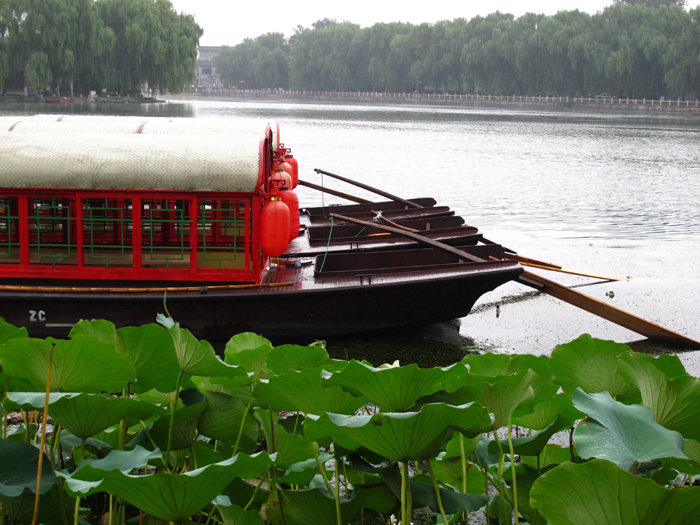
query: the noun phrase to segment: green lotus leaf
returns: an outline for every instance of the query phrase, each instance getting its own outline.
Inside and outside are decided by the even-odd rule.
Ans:
[[[246,410],[246,404],[238,398],[222,393],[205,391],[206,403],[198,421],[198,429],[201,434],[224,443],[233,447],[237,441],[242,424],[243,430],[239,449],[248,450],[257,442],[258,427],[257,423],[250,413]]]
[[[465,489],[463,492],[470,494],[479,494],[484,492],[484,472],[477,466],[467,460],[465,464],[466,469],[466,485],[464,481],[461,458],[457,457],[453,458],[440,460],[434,459],[430,460],[431,467],[434,475],[441,483],[448,485],[460,490]]]
[[[291,485],[305,486],[309,484],[318,473],[318,465],[315,457],[286,466],[284,473],[279,479],[280,483],[285,483]],[[320,465],[325,465],[329,461],[333,460],[334,455],[326,452],[320,452],[319,457]],[[332,477],[333,471],[326,471],[328,477]]]
[[[337,525],[335,501],[324,489],[289,490],[277,491],[271,498],[266,507],[268,519],[274,524],[301,525]],[[369,508],[381,513],[385,513],[391,510],[397,502],[392,494],[384,484],[369,488],[357,487],[349,499],[341,498],[340,506],[341,518],[342,523],[350,523],[352,519],[363,508]],[[280,515],[280,507],[284,508],[284,519]],[[275,498],[282,497],[282,506]]]
[[[244,371],[236,366],[232,366],[219,359],[210,343],[198,340],[192,333],[176,325],[175,325],[168,329],[174,345],[176,358],[181,371],[186,374],[210,377],[214,376],[231,377],[243,375]]]
[[[247,511],[237,505],[230,504],[230,499],[227,505],[216,503],[217,508],[222,518],[224,525],[264,525],[264,522],[258,510],[249,510]],[[225,496],[217,497],[217,502],[222,498]]]
[[[579,525],[585,523],[594,523],[598,525],[629,523],[648,525],[663,523],[681,524],[694,522],[700,510],[700,492],[696,487],[684,489],[666,489],[647,479],[633,475],[604,460],[596,459],[582,464],[564,463],[544,474],[534,483],[529,496],[533,507],[539,510],[549,523]]]
[[[79,335],[93,335],[103,342],[109,344],[114,344],[116,336],[116,330],[115,326],[112,322],[105,320],[79,320],[71,329],[69,335],[69,339]]]
[[[65,479],[67,490],[71,496],[82,497],[103,491],[102,485],[105,480],[106,472],[117,470],[124,473],[129,473],[135,469],[146,467],[149,461],[161,458],[161,451],[157,449],[151,452],[137,445],[134,449],[128,451],[112,450],[103,459],[85,459],[78,466],[75,471],[71,473],[65,470],[56,473]]]
[[[607,392],[588,394],[578,388],[574,394],[573,401],[576,408],[590,417],[586,420],[582,421],[575,430],[574,437],[578,453],[583,458],[594,457],[608,459],[624,470],[631,470],[639,463],[656,459],[670,457],[685,458],[683,451],[683,437],[677,432],[666,429],[654,421],[654,413],[648,408],[641,405],[625,405],[614,400]]]
[[[325,348],[318,346],[282,345],[272,349],[267,357],[267,367],[269,371],[275,374],[281,374],[291,370],[301,371],[313,368],[317,368],[329,363],[330,359]]]
[[[9,497],[16,497],[27,491],[36,494],[37,473],[39,457],[39,450],[30,444],[22,442],[11,442],[0,438],[0,494]],[[57,483],[56,477],[52,471],[50,463],[43,460],[40,493],[44,494]]]
[[[3,371],[2,360],[3,349],[1,345],[7,340],[17,338],[29,338],[25,327],[19,328],[6,322],[1,316],[0,318],[0,395],[8,391],[24,391],[32,389],[31,383],[21,378],[6,375]]]
[[[125,474],[119,470],[100,471],[104,479],[101,486],[104,491],[121,497],[131,505],[158,518],[174,522],[188,519],[212,501],[236,477],[254,477],[265,471],[271,463],[270,458],[264,454],[253,456],[238,454],[233,458],[182,474],[161,473],[144,475]],[[93,466],[86,466],[80,470],[86,475]]]
[[[197,428],[200,416],[206,405],[202,402],[189,406],[182,406],[176,409],[173,424],[172,441],[170,450],[175,450],[188,448],[192,446],[197,436]],[[155,421],[149,432],[151,439],[163,450],[167,449],[169,427],[171,423],[171,414],[167,413]]]
[[[485,431],[492,423],[487,411],[480,405],[473,403],[457,406],[448,405],[444,403],[425,404],[419,412],[379,413],[369,416],[350,416],[330,413],[326,413],[319,417],[309,416],[304,424],[304,431],[309,438],[315,440],[330,436],[339,445],[351,450],[356,450],[363,447],[388,459],[396,461],[428,459],[436,455],[442,445],[458,430],[468,436],[474,436]]]
[[[270,341],[265,338],[253,333],[247,332],[237,334],[230,339],[225,346],[224,357],[225,362],[229,364],[241,367],[248,375],[253,380],[266,376],[267,356],[272,351],[273,347]]]
[[[686,438],[700,440],[700,380],[687,374],[669,378],[657,364],[648,357],[637,354],[622,356],[618,368],[622,376],[632,383],[637,385],[641,393],[643,404],[648,407],[654,412],[656,421],[662,426],[679,432]]]
[[[65,397],[51,404],[49,408],[49,414],[68,431],[83,439],[93,436],[113,425],[117,424],[123,418],[130,417],[141,419],[146,419],[157,413],[161,409],[148,403],[126,398],[115,398],[102,395],[85,393],[74,397]]]
[[[549,442],[550,438],[557,432],[569,428],[570,424],[568,418],[559,417],[548,427],[541,431],[525,437],[510,439],[513,445],[514,453],[523,456],[538,456]],[[497,454],[501,448],[503,450],[509,450],[509,444],[507,439],[500,440],[501,445],[500,449],[495,441],[489,442],[488,451],[491,454]]]
[[[0,344],[1,344],[10,339],[17,338],[28,338],[27,329],[24,327],[19,328],[5,321],[4,318],[0,317]]]
[[[327,386],[327,381],[322,379],[322,371],[319,367],[299,372],[292,370],[280,375],[270,377],[268,381],[259,383],[255,391],[256,402],[261,406],[270,406],[274,409],[278,410],[299,411],[304,413],[319,414],[326,412],[349,414],[353,413],[365,403],[366,399],[351,394],[339,386]]]
[[[554,380],[571,397],[578,387],[588,393],[607,391],[616,399],[630,403],[635,403],[639,401],[639,393],[635,387],[627,383],[617,372],[617,366],[620,355],[630,353],[630,348],[626,345],[607,340],[595,339],[586,333],[569,343],[556,346],[551,355],[550,366]]]
[[[159,408],[151,404],[132,399],[111,397],[100,394],[82,393],[51,393],[49,397],[49,415],[62,425],[66,430],[83,439],[93,436],[115,424],[125,417],[136,417],[140,419],[145,419],[158,412]],[[8,394],[8,399],[13,403],[26,410],[42,410],[45,403],[45,393],[31,392],[26,393],[14,392]]]
[[[534,393],[532,385],[536,378],[536,373],[531,370],[517,372],[508,376],[498,376],[494,377],[486,376],[470,375],[468,384],[456,392],[443,396],[446,400],[462,404],[471,401],[475,401],[488,409],[493,415],[494,420],[491,428],[496,429],[507,425],[514,412],[523,404],[533,399]]]
[[[485,506],[489,498],[482,494],[463,493],[447,489],[439,486],[440,496],[445,514],[453,514],[460,513],[465,511],[472,512],[476,511]],[[411,494],[414,501],[424,506],[429,506],[432,511],[437,513],[440,512],[432,480],[427,476],[421,475],[411,478],[410,482]],[[483,476],[482,481],[480,489],[483,489]]]
[[[272,411],[265,409],[257,409],[255,412],[255,417],[259,422],[267,443],[268,451],[276,453],[275,465],[282,468],[287,468],[292,465],[315,457],[313,443],[311,439],[299,433],[289,432],[282,425],[277,423],[277,415]]]
[[[580,419],[581,415],[573,406],[570,397],[562,393],[546,397],[547,398],[532,405],[528,411],[513,416],[512,423],[518,426],[534,430],[541,430],[549,426],[558,418],[562,418],[567,421],[567,426],[572,426],[576,419]]]
[[[433,393],[441,389],[440,379],[444,379],[445,369],[437,367],[426,369],[422,369],[414,364],[400,367],[378,368],[371,367],[356,360],[351,360],[345,368],[333,374],[327,381],[328,386],[339,386],[357,396],[364,396],[368,402],[378,406],[382,411],[391,412],[405,411],[413,407],[418,399]]]
[[[156,324],[149,324],[135,327],[130,326],[119,328],[116,333],[116,347],[117,351],[127,356],[135,368],[136,372],[136,378],[130,388],[134,392],[144,392],[152,389],[156,389],[162,392],[170,392],[175,390],[179,368],[173,344],[173,339],[168,331]]]
[[[71,340],[18,338],[9,339],[0,349],[0,363],[7,374],[24,378],[30,381],[35,389],[45,391],[48,376],[51,347],[55,344],[50,388],[54,391],[77,392],[118,392],[129,382],[135,380],[135,370],[126,357],[116,352],[113,344],[105,343],[95,336],[78,334]]]

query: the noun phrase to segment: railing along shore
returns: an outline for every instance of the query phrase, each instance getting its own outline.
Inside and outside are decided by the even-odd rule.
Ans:
[[[578,97],[543,95],[511,95],[428,93],[396,93],[345,91],[288,90],[280,89],[235,89],[229,90],[221,89],[200,88],[191,92],[168,96],[174,98],[200,97],[205,98],[225,97],[230,98],[313,98],[347,100],[413,102],[419,103],[476,104],[548,104],[570,106],[597,106],[660,109],[670,108],[700,110],[700,100],[676,99],[638,99],[604,96]]]

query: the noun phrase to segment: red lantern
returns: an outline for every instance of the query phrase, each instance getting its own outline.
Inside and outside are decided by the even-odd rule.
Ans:
[[[292,181],[291,177],[287,172],[280,168],[271,175],[271,191],[274,192],[284,188],[289,189],[292,187]]]
[[[298,237],[300,229],[299,200],[297,196],[291,189],[282,189],[278,192],[280,199],[288,206],[290,218],[289,223],[289,240],[290,242]]]
[[[285,159],[286,163],[290,164],[292,168],[292,188],[296,188],[298,181],[298,163],[296,159],[291,155],[287,155]]]
[[[260,239],[262,252],[271,257],[277,257],[283,254],[288,247],[290,214],[288,206],[277,197],[273,197],[263,207],[260,220]]]

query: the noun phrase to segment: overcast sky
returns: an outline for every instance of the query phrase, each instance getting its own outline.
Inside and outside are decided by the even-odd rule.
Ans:
[[[613,0],[422,0],[286,0],[244,1],[238,0],[171,0],[176,12],[192,14],[204,32],[199,44],[204,46],[235,45],[247,38],[253,38],[269,32],[280,32],[290,37],[298,25],[309,29],[315,21],[326,18],[355,23],[363,27],[368,27],[378,22],[407,22],[415,24],[460,18],[470,19],[477,15],[485,16],[496,11],[513,14],[518,17],[527,12],[542,13],[551,15],[561,10],[578,10],[593,14],[612,4]],[[690,1],[690,6],[697,3]]]

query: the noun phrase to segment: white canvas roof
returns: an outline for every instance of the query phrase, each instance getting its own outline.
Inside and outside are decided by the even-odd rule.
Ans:
[[[264,171],[261,144],[266,128],[264,124],[222,119],[170,119],[164,118],[72,116],[60,118],[45,115],[33,117],[0,117],[0,187],[27,188],[118,189],[182,191],[230,191],[253,192],[259,190]]]

